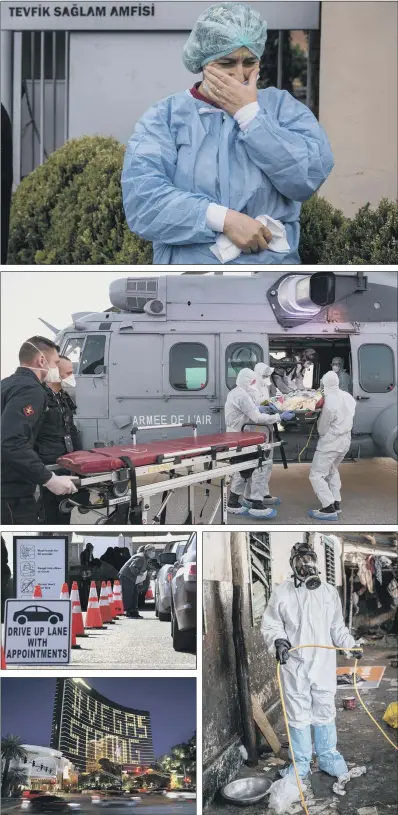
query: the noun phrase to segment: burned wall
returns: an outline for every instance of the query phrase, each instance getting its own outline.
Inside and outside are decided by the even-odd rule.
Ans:
[[[235,655],[232,626],[232,596],[233,590],[228,533],[220,533],[213,533],[211,554],[206,560],[206,541],[204,541],[204,575],[203,590],[204,612],[203,667],[203,762],[204,770],[203,783],[204,803],[209,802],[219,788],[234,776],[242,760],[239,748],[242,733],[239,701],[237,689]],[[252,691],[259,699],[265,712],[278,698],[275,674],[276,666],[275,661],[266,651],[259,626],[253,627],[247,593],[244,610],[245,625]],[[219,540],[215,546],[215,534]]]

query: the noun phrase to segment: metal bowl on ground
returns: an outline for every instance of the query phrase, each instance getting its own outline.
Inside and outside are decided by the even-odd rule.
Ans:
[[[271,783],[269,779],[256,776],[242,778],[231,782],[221,789],[221,795],[227,801],[238,806],[249,806],[257,803],[263,799],[267,793]]]

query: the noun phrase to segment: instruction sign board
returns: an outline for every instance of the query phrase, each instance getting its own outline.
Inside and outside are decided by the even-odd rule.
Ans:
[[[4,645],[7,665],[53,665],[68,664],[70,660],[71,634],[71,600],[53,600],[47,601],[43,598],[36,598],[27,602],[23,600],[7,600],[5,604],[5,641]]]
[[[358,689],[364,688],[368,689],[373,688],[378,688],[385,672],[385,666],[365,666],[357,666],[357,683]],[[337,667],[337,688],[340,689],[346,690],[354,687],[354,669],[353,665],[348,667]]]
[[[41,587],[43,599],[58,599],[61,592],[62,584],[68,580],[68,540],[67,536],[49,537],[44,535],[35,537],[19,536],[14,536],[13,540],[14,578],[14,593],[16,598],[30,600],[33,595],[34,588],[37,584]]]

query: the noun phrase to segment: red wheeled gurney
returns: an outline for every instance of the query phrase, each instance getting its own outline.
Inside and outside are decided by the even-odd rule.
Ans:
[[[162,494],[162,503],[152,523],[166,523],[166,505],[177,489],[188,488],[188,513],[185,523],[195,523],[194,485],[221,479],[221,493],[211,517],[212,523],[221,505],[222,523],[226,523],[227,483],[234,472],[250,470],[260,466],[269,456],[274,447],[279,447],[282,442],[273,440],[272,429],[269,439],[267,430],[235,433],[226,433],[198,436],[196,425],[166,425],[165,427],[192,427],[195,436],[137,444],[136,437],[138,430],[162,430],[162,425],[132,429],[133,441],[124,445],[104,447],[67,454],[57,460],[57,471],[65,471],[72,476],[79,491],[61,502],[61,510],[68,512],[75,506],[83,513],[93,511],[99,514],[98,524],[118,524],[122,523],[139,524],[147,523],[151,497]],[[138,479],[155,473],[168,474],[168,480],[139,486]],[[105,507],[107,511],[105,517],[102,511]]]

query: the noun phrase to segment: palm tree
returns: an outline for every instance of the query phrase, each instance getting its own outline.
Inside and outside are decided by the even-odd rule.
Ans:
[[[29,777],[27,771],[23,768],[17,768],[10,768],[8,775],[8,787],[13,791],[11,792],[16,792],[20,787],[26,785]]]
[[[1,797],[5,798],[10,784],[9,780],[10,770],[10,765],[11,761],[19,762],[27,758],[27,752],[23,746],[20,737],[8,734],[1,740],[1,755],[5,762],[3,772],[1,790]]]

